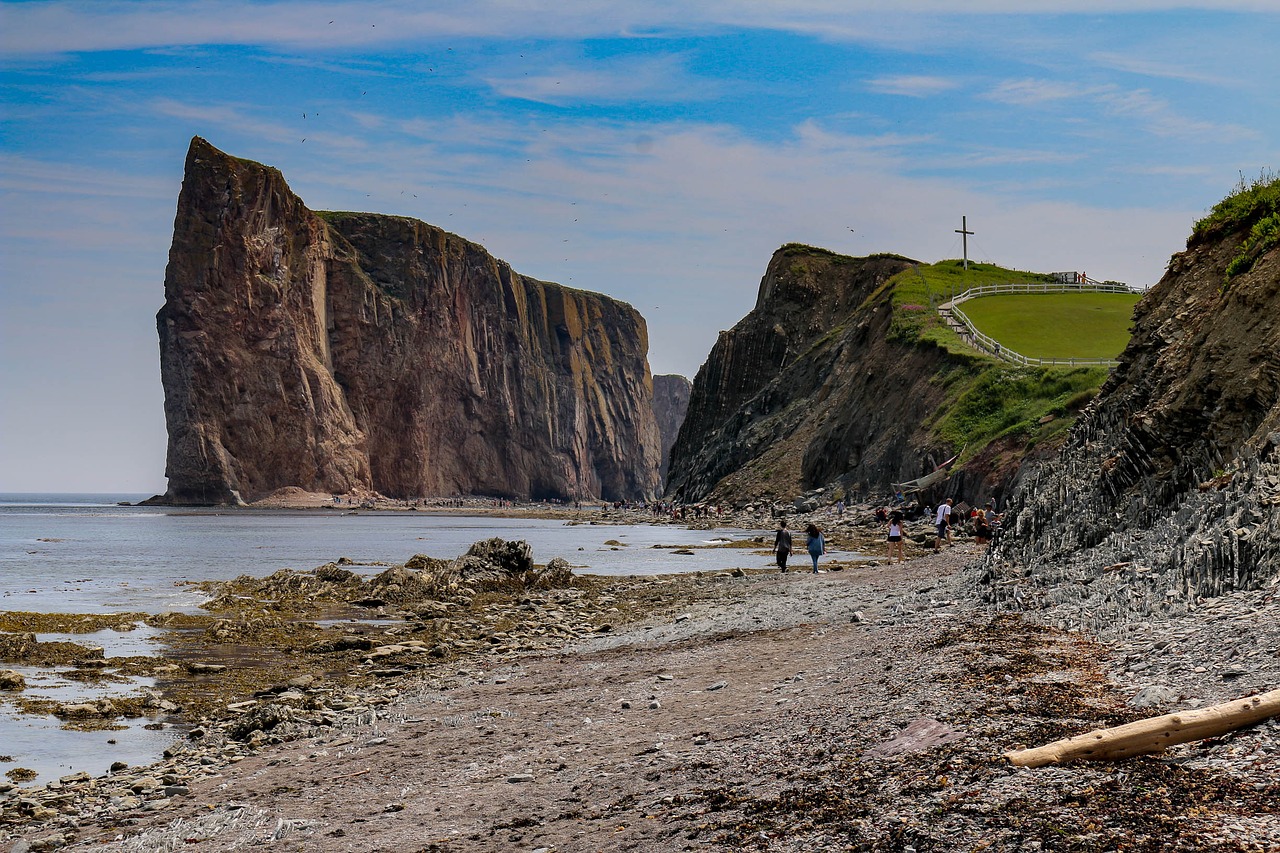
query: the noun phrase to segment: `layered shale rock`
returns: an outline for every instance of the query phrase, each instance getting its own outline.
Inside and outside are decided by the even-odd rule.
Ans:
[[[286,486],[341,495],[371,490],[395,497],[478,493],[525,498],[643,498],[657,491],[660,446],[653,414],[645,320],[631,307],[614,299],[524,277],[474,243],[414,219],[361,213],[316,213],[306,208],[277,170],[228,156],[197,137],[189,150],[158,323],[169,440],[165,502],[219,504],[258,498]]]
[[[665,484],[668,471],[670,452],[674,444],[687,412],[692,384],[684,375],[653,375],[653,409],[660,437],[661,449],[661,461],[660,474],[661,480]]]
[[[1274,583],[1280,574],[1280,249],[1272,248],[1253,260],[1251,269],[1226,281],[1227,265],[1252,245],[1245,242],[1260,214],[1254,214],[1213,227],[1199,227],[1184,252],[1174,255],[1164,278],[1137,306],[1133,339],[1097,400],[1078,421],[1059,457],[1038,466],[1028,466],[1012,499],[1004,533],[982,579],[990,599],[1020,606],[1052,607],[1066,626],[1100,627],[1135,614],[1185,610],[1202,597]]]
[[[689,410],[672,453],[667,493],[685,501],[762,496],[785,498],[832,482],[859,493],[918,476],[951,453],[930,436],[924,424],[946,396],[943,386],[927,381],[955,361],[943,349],[889,339],[893,308],[885,285],[891,277],[912,267],[914,261],[890,255],[855,258],[793,244],[776,251],[761,282],[755,308],[731,330],[722,333],[694,381]]]

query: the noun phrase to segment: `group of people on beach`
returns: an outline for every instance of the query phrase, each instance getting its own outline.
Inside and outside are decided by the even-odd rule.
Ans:
[[[887,525],[888,559],[890,563],[904,561],[905,519],[903,510],[882,508],[875,511],[875,519]],[[988,501],[984,509],[972,509],[970,516],[977,545],[985,545],[991,542],[1000,517],[995,511],[993,501]],[[937,535],[934,544],[934,550],[940,552],[943,542],[952,547],[951,531],[953,524],[954,499],[948,498],[937,507],[934,522]],[[787,562],[793,549],[793,537],[784,520],[779,520],[774,543],[776,562],[781,572],[787,572]],[[819,527],[812,522],[806,525],[806,548],[813,562],[813,573],[818,573],[818,560],[825,552],[825,540]],[[931,511],[926,507],[923,514],[928,517]]]

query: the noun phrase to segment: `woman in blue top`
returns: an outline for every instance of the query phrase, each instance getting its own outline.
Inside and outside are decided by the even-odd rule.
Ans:
[[[813,561],[813,573],[818,573],[818,557],[825,553],[824,540],[823,536],[819,528],[814,523],[809,523],[806,529],[807,537],[807,549]]]

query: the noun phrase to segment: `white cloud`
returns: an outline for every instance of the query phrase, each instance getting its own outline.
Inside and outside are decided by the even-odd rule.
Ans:
[[[987,99],[1014,106],[1037,106],[1081,98],[1104,91],[1098,87],[1090,88],[1059,81],[1038,79],[1006,80],[985,95]]]
[[[1238,81],[1225,76],[1198,70],[1185,60],[1175,63],[1148,59],[1128,54],[1101,52],[1095,52],[1088,55],[1090,61],[1104,67],[1144,76],[1217,86],[1236,86]]]
[[[572,103],[602,104],[629,101],[646,101],[650,102],[699,100],[711,96],[718,86],[715,82],[698,80],[688,75],[678,57],[659,56],[655,57],[623,57],[604,63],[561,64],[532,73],[524,71],[518,73],[502,72],[485,77],[484,82],[500,95],[554,105],[564,105]]]
[[[866,82],[871,91],[886,94],[921,98],[934,96],[957,88],[961,85],[959,81],[949,78],[920,75],[900,75],[875,78]]]
[[[1003,82],[985,95],[987,99],[1017,107],[1051,108],[1060,107],[1067,109],[1071,101],[1100,109],[1105,116],[1126,120],[1139,129],[1156,136],[1170,138],[1239,141],[1258,139],[1259,133],[1241,125],[1197,120],[1181,114],[1164,98],[1144,89],[1125,90],[1113,85],[1084,86],[1053,80],[1026,79]],[[1067,113],[1061,120],[1072,120],[1080,116]]]
[[[1274,13],[1274,0],[1044,0],[1031,5],[1022,0],[974,0],[960,5],[951,0],[900,0],[887,12],[882,0],[722,0],[695,4],[667,2],[636,3],[624,0],[567,3],[549,0],[439,0],[428,7],[414,0],[384,0],[380,2],[330,2],[222,0],[194,3],[172,0],[39,0],[32,2],[0,4],[0,54],[17,55],[213,44],[330,47],[402,43],[409,40],[487,37],[528,39],[605,37],[649,33],[680,34],[742,28],[795,32],[833,40],[907,44],[923,32],[944,38],[948,30],[928,16],[1103,14],[1199,9]]]

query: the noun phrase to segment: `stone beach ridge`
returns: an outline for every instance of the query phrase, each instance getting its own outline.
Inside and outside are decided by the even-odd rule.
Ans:
[[[1280,683],[1280,623],[1275,614],[1276,585],[1203,600],[1139,621],[1122,621],[1093,637],[1061,630],[1064,603],[1015,614],[983,600],[985,571],[980,549],[965,539],[936,555],[914,542],[904,565],[822,561],[840,571],[777,573],[761,550],[756,571],[528,588],[484,615],[505,628],[444,661],[425,642],[396,634],[374,638],[356,666],[369,677],[350,687],[303,675],[237,701],[176,742],[157,765],[26,788],[0,784],[0,850],[225,850],[264,844],[282,850],[828,850],[1268,850],[1280,843],[1280,721],[1123,763],[1020,770],[999,759],[1003,751],[1179,708],[1192,708],[1264,690]],[[842,524],[820,517],[834,538],[869,549],[879,533],[861,508]]]

